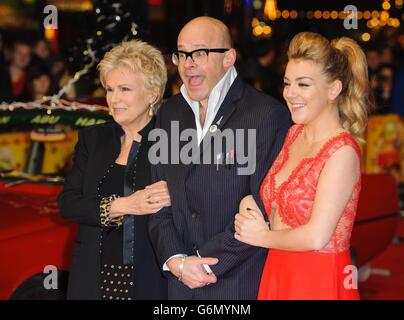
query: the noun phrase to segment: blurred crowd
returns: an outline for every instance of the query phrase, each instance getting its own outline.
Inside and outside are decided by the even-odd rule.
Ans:
[[[15,101],[20,101],[24,102],[37,100],[45,96],[56,93],[68,80],[68,78],[65,60],[62,56],[52,54],[49,43],[44,39],[40,38],[36,39],[32,42],[28,42],[24,40],[16,39],[12,43],[5,45],[0,36],[0,101],[10,102]]]
[[[374,114],[381,114],[396,113],[404,115],[404,47],[400,46],[393,38],[393,41],[375,44],[365,45],[364,49],[368,63],[368,73],[375,103]],[[250,55],[239,56],[238,69],[242,77],[255,87],[279,99],[282,99],[283,81],[283,75],[285,70],[287,59],[286,53],[287,43],[276,44],[268,40],[262,40],[251,46],[252,50]]]
[[[65,58],[61,55],[53,54],[49,43],[41,37],[29,42],[24,40],[16,39],[6,45],[0,35],[0,102],[20,101],[24,102],[37,100],[56,93],[69,81],[77,70],[70,70]],[[368,63],[370,81],[375,101],[376,114],[396,113],[404,115],[404,55],[404,47],[393,41],[364,46]],[[287,61],[286,50],[288,44],[286,41],[281,43],[270,40],[259,40],[247,46],[239,46],[237,66],[238,73],[252,86],[269,94],[282,101],[283,77]],[[104,96],[104,92],[96,77],[87,76],[82,78],[64,97],[72,100],[82,98],[98,98]],[[168,72],[168,82],[165,96],[166,98],[179,92],[181,84],[176,68],[171,62],[171,53],[164,49]]]

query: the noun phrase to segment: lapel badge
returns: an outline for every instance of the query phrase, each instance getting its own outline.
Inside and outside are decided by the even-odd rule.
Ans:
[[[217,125],[211,125],[209,128],[209,132],[213,133],[217,131]]]

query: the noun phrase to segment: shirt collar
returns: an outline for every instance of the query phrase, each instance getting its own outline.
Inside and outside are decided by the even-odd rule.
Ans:
[[[208,103],[207,116],[213,113],[215,115],[218,111],[228,92],[232,84],[237,76],[237,71],[233,65],[225,74],[223,77],[216,85],[212,90],[208,98]],[[183,83],[180,89],[182,95],[194,112],[194,113],[199,115],[199,102],[191,99],[188,94],[186,88]]]

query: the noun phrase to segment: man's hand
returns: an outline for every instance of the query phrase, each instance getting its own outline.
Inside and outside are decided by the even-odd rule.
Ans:
[[[217,281],[217,277],[213,273],[208,275],[203,267],[203,264],[214,265],[218,263],[218,258],[200,258],[196,256],[187,256],[184,263],[181,280],[182,283],[192,289],[202,287],[208,285]],[[179,270],[182,258],[180,257],[176,257],[171,259],[167,262],[167,265],[175,277],[179,278]]]

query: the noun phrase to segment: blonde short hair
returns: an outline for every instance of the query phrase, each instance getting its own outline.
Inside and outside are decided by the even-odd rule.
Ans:
[[[142,74],[146,91],[152,91],[157,90],[157,97],[155,106],[157,107],[163,97],[167,80],[167,72],[164,58],[160,50],[149,44],[140,40],[130,40],[122,43],[116,46],[106,53],[100,62],[97,67],[100,73],[100,81],[105,88],[105,78],[108,72],[118,67],[122,66],[127,67],[134,72]]]

